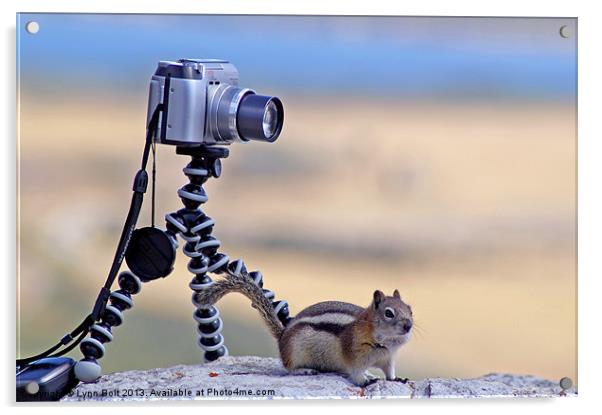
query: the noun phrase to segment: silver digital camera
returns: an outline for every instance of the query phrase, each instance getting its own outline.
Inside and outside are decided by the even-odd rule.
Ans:
[[[225,60],[207,59],[181,59],[177,61],[160,61],[150,84],[149,101],[147,122],[150,120],[157,107],[162,106],[156,137],[158,143],[180,146],[191,146],[221,144],[227,144],[252,140],[272,142],[278,138],[282,129],[284,118],[283,103],[276,97],[257,95],[254,90],[238,87],[238,72],[234,65]]]

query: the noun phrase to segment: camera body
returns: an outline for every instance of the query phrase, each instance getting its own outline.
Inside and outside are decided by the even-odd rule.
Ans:
[[[279,98],[259,95],[254,90],[238,87],[239,76],[238,71],[234,65],[225,60],[207,59],[181,59],[177,61],[160,61],[150,83],[147,120],[150,120],[158,104],[162,106],[156,138],[157,143],[180,146],[189,146],[227,144],[252,140],[272,142],[278,138],[284,121],[283,106]]]

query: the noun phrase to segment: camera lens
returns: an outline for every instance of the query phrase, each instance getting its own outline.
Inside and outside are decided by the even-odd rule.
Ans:
[[[282,103],[278,98],[253,94],[248,94],[243,97],[238,108],[237,119],[238,132],[243,140],[254,140],[272,142],[277,139],[282,129],[284,118],[284,112]]]
[[[258,95],[250,89],[242,89],[230,86],[218,91],[214,100],[218,105],[211,104],[215,115],[216,123],[216,138],[218,142],[229,143],[237,141],[245,141],[254,140],[268,142],[274,142],[278,137],[282,129],[284,117],[283,105],[279,99],[274,97]]]
[[[276,131],[277,127],[277,121],[278,111],[276,105],[273,101],[270,101],[267,106],[264,114],[263,121],[263,131],[265,136],[269,138],[273,136]]]

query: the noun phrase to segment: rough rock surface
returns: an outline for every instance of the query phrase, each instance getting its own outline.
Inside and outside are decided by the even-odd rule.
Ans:
[[[578,393],[573,389],[563,392],[558,383],[532,376],[501,374],[491,374],[473,379],[457,379],[431,378],[410,381],[406,384],[381,380],[364,388],[355,386],[343,377],[335,374],[303,375],[289,375],[278,359],[253,357],[226,357],[212,363],[188,366],[182,365],[164,369],[141,370],[113,373],[103,376],[95,383],[79,385],[64,401],[82,401],[86,400],[103,401],[187,399],[293,399],[364,398],[424,398],[447,397],[537,397],[574,396]]]

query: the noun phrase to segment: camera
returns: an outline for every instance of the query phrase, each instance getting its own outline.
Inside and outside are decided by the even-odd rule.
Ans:
[[[202,145],[225,144],[236,142],[247,142],[251,140],[273,142],[278,138],[282,129],[284,118],[284,111],[282,103],[277,97],[258,95],[254,90],[238,87],[239,76],[236,67],[227,61],[214,59],[181,59],[177,61],[160,61],[150,83],[148,114],[149,121],[159,105],[161,112],[156,135],[156,143],[190,147]]]

